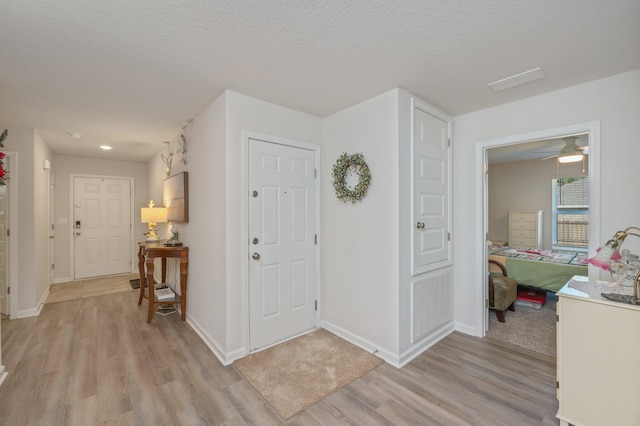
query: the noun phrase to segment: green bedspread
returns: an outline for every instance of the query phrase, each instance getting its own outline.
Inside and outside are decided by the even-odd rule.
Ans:
[[[505,264],[508,276],[513,278],[521,285],[529,286],[543,289],[548,291],[557,292],[575,275],[588,275],[587,266],[582,266],[532,261],[526,259],[512,258],[506,257]]]
[[[502,263],[506,268],[508,276],[513,278],[521,285],[538,288],[549,291],[557,292],[575,275],[588,276],[587,254],[583,252],[560,250],[548,250],[531,248],[523,249],[493,245],[489,249],[489,258]]]

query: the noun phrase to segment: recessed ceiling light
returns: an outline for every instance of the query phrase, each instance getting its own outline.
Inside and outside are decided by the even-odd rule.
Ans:
[[[103,150],[107,150],[107,151],[112,149],[112,147],[107,145],[100,145],[99,148]]]
[[[500,80],[488,84],[495,92],[497,92],[538,80],[546,77],[543,71],[539,67],[534,69],[523,72]]]
[[[80,133],[76,132],[68,131],[69,132],[65,132],[72,138],[77,139],[81,137],[82,135]]]

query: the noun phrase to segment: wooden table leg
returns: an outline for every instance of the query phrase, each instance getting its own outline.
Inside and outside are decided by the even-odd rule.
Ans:
[[[140,245],[138,255],[138,262],[140,281],[140,291],[138,305],[141,305],[144,295],[144,291],[146,284],[146,280],[144,267],[145,257],[145,248]]]
[[[188,249],[186,248],[181,251],[180,264],[180,278],[181,300],[181,317],[182,321],[186,321],[187,287],[188,261]]]
[[[148,296],[149,300],[148,307],[148,314],[147,323],[150,323],[154,312],[154,304],[155,298],[154,294],[155,286],[153,277],[154,271],[154,258],[150,256],[147,256],[146,264],[147,270],[146,276],[146,280],[148,283]]]

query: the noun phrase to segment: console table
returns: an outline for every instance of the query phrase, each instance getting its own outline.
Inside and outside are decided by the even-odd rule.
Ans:
[[[145,295],[145,287],[148,287],[148,295],[149,305],[148,310],[147,323],[150,323],[154,312],[155,305],[164,304],[180,304],[182,321],[186,320],[186,311],[188,264],[188,247],[182,246],[165,246],[163,241],[155,243],[139,242],[138,262],[140,277],[140,294],[138,304],[140,306]],[[154,274],[154,260],[160,257],[162,266],[162,282],[166,284],[166,258],[175,258],[179,259],[180,265],[180,295],[176,294],[174,298],[170,300],[159,300],[154,296],[155,285],[153,276]],[[146,275],[145,272],[145,264],[146,266]]]

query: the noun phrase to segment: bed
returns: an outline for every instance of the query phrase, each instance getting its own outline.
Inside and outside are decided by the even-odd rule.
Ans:
[[[489,249],[489,259],[496,260],[505,265],[508,276],[514,278],[520,285],[556,292],[560,290],[574,275],[588,276],[587,253],[561,250],[518,249],[505,246],[491,245]]]

